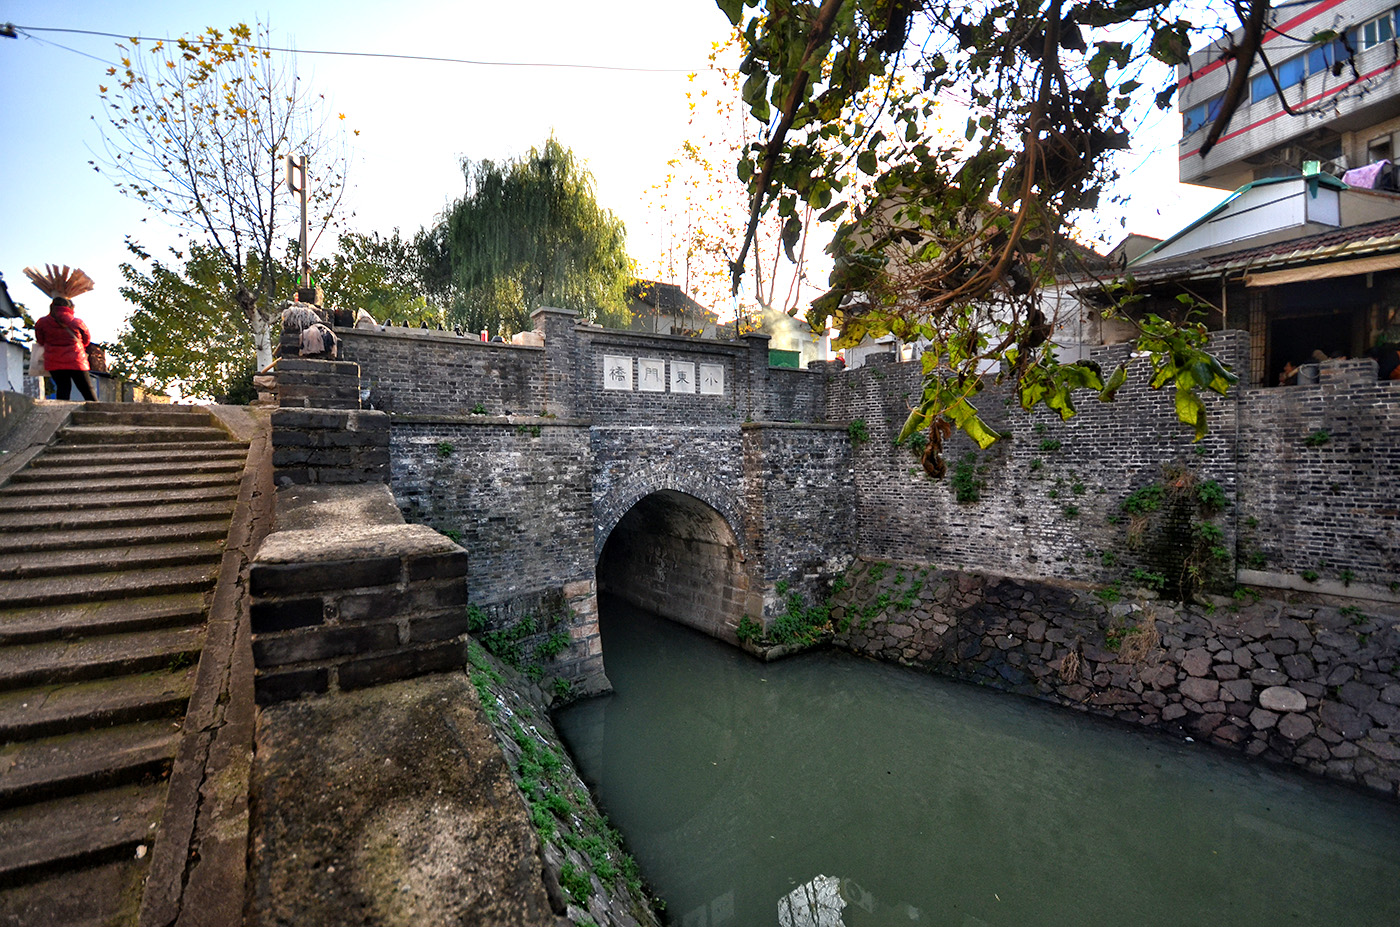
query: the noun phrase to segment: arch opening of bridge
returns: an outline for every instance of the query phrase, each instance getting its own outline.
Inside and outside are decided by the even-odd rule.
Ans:
[[[596,567],[597,589],[728,642],[737,643],[736,628],[750,606],[750,580],[747,559],[735,532],[724,516],[704,500],[677,490],[663,489],[642,496],[618,521],[602,544]]]

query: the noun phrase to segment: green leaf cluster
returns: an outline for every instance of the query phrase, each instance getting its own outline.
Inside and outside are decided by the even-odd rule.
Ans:
[[[1055,321],[1039,297],[1046,285],[1066,273],[1095,274],[1087,253],[1070,239],[1069,225],[1079,211],[1095,209],[1113,174],[1113,159],[1150,105],[1169,106],[1172,93],[1146,85],[1144,63],[1184,61],[1194,26],[1167,0],[1080,0],[905,3],[900,0],[716,0],[745,40],[743,100],[767,131],[737,165],[738,177],[750,186],[752,216],[735,274],[761,214],[800,215],[804,206],[820,212],[818,221],[838,222],[829,250],[834,261],[828,291],[814,301],[807,318],[816,330],[832,323],[842,331],[837,347],[888,334],[925,345],[925,389],[899,438],[926,431],[936,453],[944,428],[960,429],[984,448],[1001,437],[976,408],[977,395],[991,382],[1009,383],[1027,410],[1042,404],[1066,420],[1076,413],[1076,394],[1089,390],[1112,402],[1129,380],[1127,362],[1107,374],[1086,363],[1060,363],[1052,345]],[[1177,416],[1201,437],[1208,426],[1204,392],[1223,392],[1235,379],[1204,347],[1203,327],[1142,319],[1136,349],[1151,365],[1151,388],[1173,387]],[[952,96],[968,114],[962,139],[940,134],[938,110]],[[925,470],[937,474],[944,468],[926,457]]]

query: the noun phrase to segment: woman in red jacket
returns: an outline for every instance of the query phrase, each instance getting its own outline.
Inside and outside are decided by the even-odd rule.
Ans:
[[[86,349],[91,342],[90,332],[85,324],[75,316],[73,300],[65,297],[54,297],[49,314],[39,319],[35,325],[36,342],[44,347],[44,366],[49,375],[54,378],[57,396],[67,398],[71,393],[71,387],[75,386],[88,401],[95,401],[94,389],[88,375],[89,365]]]

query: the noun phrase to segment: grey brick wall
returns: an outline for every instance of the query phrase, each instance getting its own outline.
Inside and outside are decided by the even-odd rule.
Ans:
[[[1066,421],[1043,409],[1024,414],[1009,391],[990,389],[972,400],[986,421],[1008,436],[985,451],[959,432],[943,448],[949,474],[942,481],[928,478],[914,452],[893,442],[922,389],[920,365],[916,362],[862,368],[828,375],[829,418],[836,422],[864,421],[870,439],[853,450],[862,555],[988,570],[1013,576],[1052,577],[1110,582],[1138,568],[1166,574],[1180,574],[1181,564],[1169,523],[1151,524],[1140,546],[1129,546],[1121,503],[1134,490],[1163,480],[1163,465],[1181,465],[1201,480],[1215,479],[1234,503],[1236,414],[1234,399],[1207,398],[1212,432],[1197,445],[1192,432],[1176,421],[1171,391],[1155,392],[1148,389],[1146,368],[1138,364],[1115,404],[1102,403],[1090,392],[1076,397],[1078,415]],[[1217,340],[1225,358],[1247,357],[1240,338],[1232,334]],[[1124,357],[1124,346],[1099,350],[1094,357],[1107,372]],[[1233,507],[1215,521],[1225,533],[1225,548],[1233,550]],[[963,482],[976,490],[978,501],[958,501],[958,466],[964,467]]]
[[[346,484],[387,482],[389,477],[389,418],[382,412],[309,408],[280,408],[272,413],[273,464],[278,485],[297,484]]]
[[[836,422],[864,421],[871,440],[854,448],[861,554],[993,571],[1012,576],[1072,579],[1104,583],[1126,580],[1139,569],[1177,581],[1184,571],[1192,520],[1218,526],[1228,558],[1208,558],[1207,584],[1228,591],[1237,567],[1389,586],[1400,567],[1400,446],[1392,439],[1400,422],[1400,383],[1376,381],[1373,361],[1363,360],[1328,364],[1318,385],[1277,388],[1234,388],[1227,397],[1205,396],[1211,430],[1200,443],[1175,417],[1173,390],[1150,390],[1146,365],[1138,364],[1115,404],[1101,403],[1089,392],[1076,398],[1078,414],[1066,422],[1043,409],[1025,415],[1008,392],[989,390],[973,400],[988,421],[1010,437],[984,452],[959,433],[944,448],[949,475],[939,482],[925,477],[915,454],[892,443],[922,386],[917,362],[827,374],[828,420]],[[1152,484],[1167,486],[1185,472],[1183,496],[1137,526],[1120,508],[1130,493]],[[1250,345],[1245,332],[1213,334],[1212,348],[1237,370],[1246,368]],[[1228,503],[1222,513],[1206,519],[1192,501],[1194,489],[1209,479],[1218,483]],[[957,471],[964,460],[980,498],[974,502],[957,501]],[[1106,373],[1124,358],[1124,345],[1094,352]],[[1325,430],[1327,439],[1310,446],[1308,436]]]
[[[468,414],[479,408],[488,414],[537,413],[544,408],[543,376],[544,361],[542,348],[483,342],[474,336],[461,336],[428,330],[394,329],[383,332],[367,330],[337,329],[342,341],[342,357],[360,365],[361,387],[369,389],[368,407],[396,414]]]
[[[584,424],[536,416],[395,416],[391,439],[394,464],[391,486],[401,510],[409,521],[430,525],[470,550],[469,599],[488,614],[488,631],[499,631],[529,615],[552,611],[549,603],[562,596],[573,644],[549,671],[568,678],[586,693],[605,683],[595,610],[590,431]],[[528,653],[541,642],[530,638],[521,645]]]
[[[1376,380],[1373,359],[1327,364],[1320,384],[1245,391],[1241,397],[1240,522],[1241,566],[1269,571],[1313,572],[1324,578],[1363,582],[1386,587],[1400,578],[1400,409],[1400,382]]]
[[[858,524],[851,443],[845,426],[833,426],[753,423],[743,426],[746,508],[749,549],[762,552],[763,617],[770,618],[786,608],[774,586],[785,581],[790,591],[800,593],[809,604],[820,601],[828,581],[845,570],[857,552]]]

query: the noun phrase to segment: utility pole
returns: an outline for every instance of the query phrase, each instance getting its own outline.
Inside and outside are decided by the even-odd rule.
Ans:
[[[312,286],[309,269],[307,197],[307,177],[306,173],[307,159],[305,155],[294,157],[290,153],[286,157],[286,167],[287,185],[290,192],[299,194],[300,212],[300,224],[299,257],[300,261],[298,286]]]

